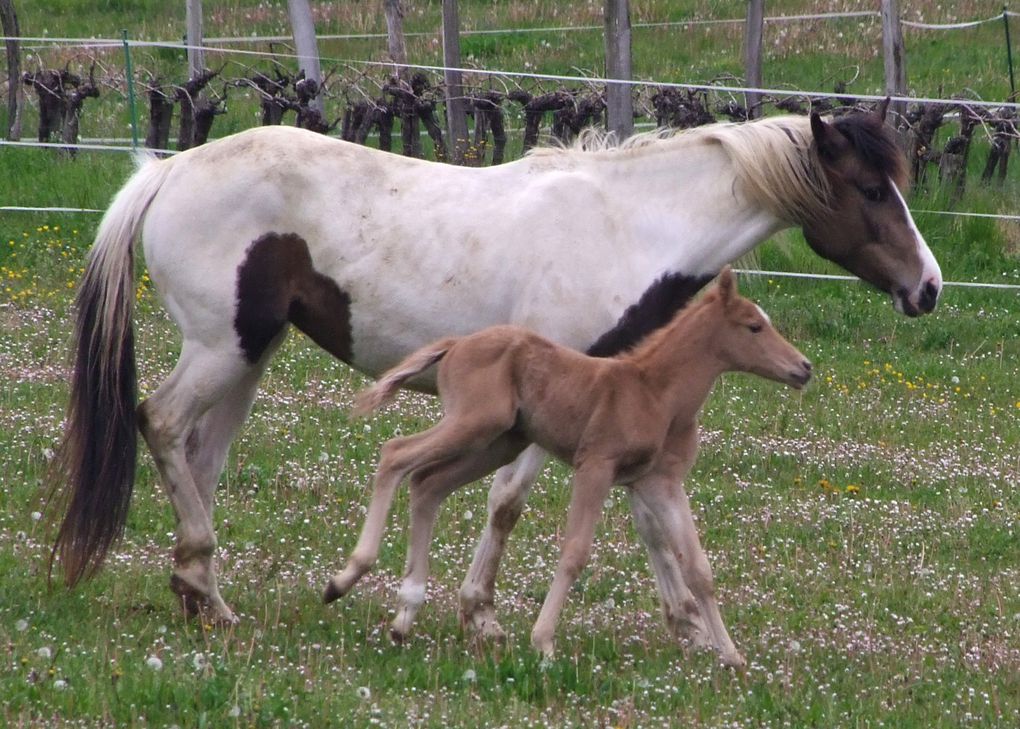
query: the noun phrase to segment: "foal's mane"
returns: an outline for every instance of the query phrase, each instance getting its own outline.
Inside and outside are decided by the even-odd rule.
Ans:
[[[638,156],[649,153],[673,151],[700,144],[719,144],[733,161],[738,180],[747,194],[775,215],[794,224],[804,224],[820,217],[830,210],[832,190],[824,172],[811,131],[809,118],[800,116],[777,116],[744,123],[718,123],[685,130],[658,129],[634,135],[620,142],[613,134],[594,128],[584,129],[571,145],[533,148],[529,156],[594,155],[614,158]],[[890,131],[876,114],[853,113],[838,118],[831,124],[844,135],[865,163],[891,178],[900,188],[906,184],[906,162]]]

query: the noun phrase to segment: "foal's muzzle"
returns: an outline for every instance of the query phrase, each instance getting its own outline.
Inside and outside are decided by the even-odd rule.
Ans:
[[[812,376],[812,363],[805,359],[799,363],[799,367],[791,372],[789,378],[789,384],[796,389],[800,389],[806,385],[810,380]]]

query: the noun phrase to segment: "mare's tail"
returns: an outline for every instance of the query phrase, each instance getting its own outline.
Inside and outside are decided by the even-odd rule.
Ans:
[[[376,410],[392,400],[404,382],[439,362],[456,342],[458,338],[445,338],[418,350],[381,376],[376,383],[358,394],[352,411],[354,416],[364,416]]]
[[[133,333],[134,265],[133,246],[150,203],[165,182],[173,160],[160,161],[150,156],[138,155],[139,169],[118,193],[101,221],[76,298],[75,350],[70,382],[70,395],[64,436],[49,476],[50,496],[56,496],[57,508],[66,508],[51,555],[49,568],[51,576],[55,560],[58,556],[69,587],[96,573],[110,548],[123,533],[134,482],[137,443],[136,382]]]

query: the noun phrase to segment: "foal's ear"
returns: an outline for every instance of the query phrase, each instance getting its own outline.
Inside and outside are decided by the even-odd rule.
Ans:
[[[736,279],[731,266],[728,265],[723,268],[718,277],[717,286],[721,300],[727,306],[736,294],[737,285],[736,284]]]

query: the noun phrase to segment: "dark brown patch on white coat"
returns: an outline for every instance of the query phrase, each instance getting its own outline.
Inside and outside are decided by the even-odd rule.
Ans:
[[[331,279],[314,269],[307,243],[299,236],[292,233],[282,234],[273,232],[265,234],[253,242],[238,270],[237,283],[237,307],[234,324],[244,356],[250,362],[255,364],[289,321],[321,347],[343,361],[350,362],[352,342],[350,320],[350,296]]]

